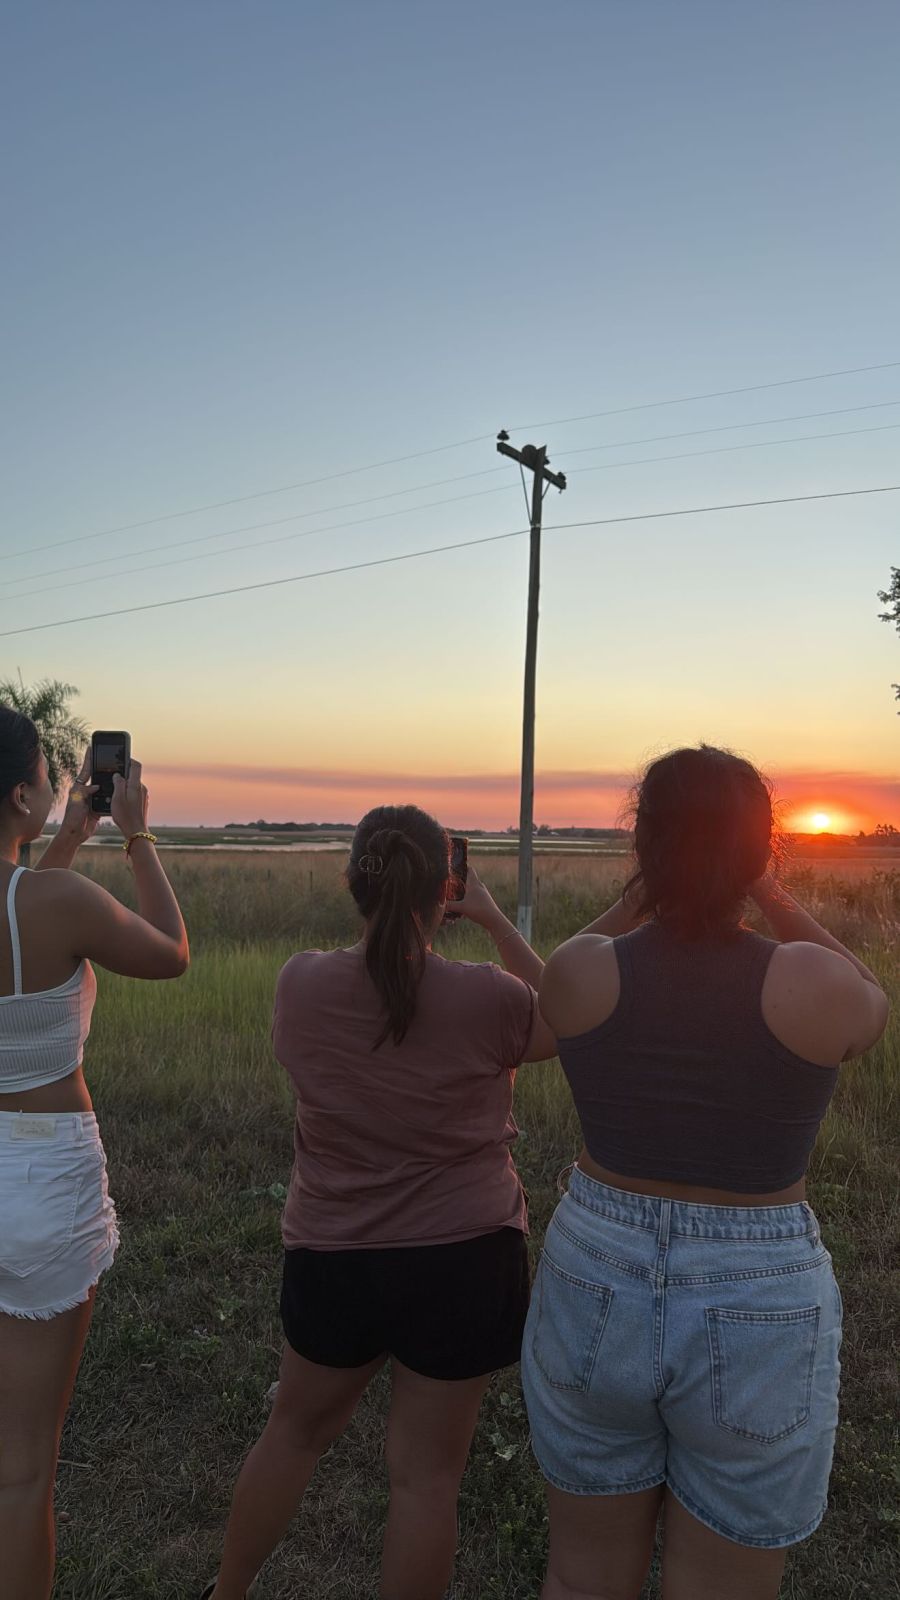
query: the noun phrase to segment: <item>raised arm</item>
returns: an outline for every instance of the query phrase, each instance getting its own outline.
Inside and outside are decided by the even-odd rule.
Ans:
[[[495,944],[498,956],[505,969],[538,990],[544,963],[498,906],[470,861],[464,899],[453,902],[452,911],[460,912],[488,932]],[[524,1059],[529,1062],[552,1059],[557,1053],[556,1037],[537,1009],[531,1039]]]
[[[52,836],[36,865],[35,870],[53,870],[68,869],[72,864],[79,849],[94,833],[101,817],[91,809],[90,799],[97,786],[91,784],[90,745],[85,753],[81,768],[70,788],[64,815],[56,834]]]
[[[864,963],[817,922],[776,879],[773,874],[768,873],[751,887],[751,896],[765,917],[775,938],[784,945],[796,945],[797,977],[802,977],[798,967],[808,963],[807,951],[821,969],[829,1000],[846,1019],[850,1037],[845,1059],[864,1053],[882,1036],[888,1020],[889,1001],[878,979]],[[829,952],[834,959],[825,962],[810,946]]]
[[[141,780],[141,764],[133,759],[128,779],[115,777],[112,818],[130,844],[129,858],[134,872],[139,912],[132,912],[101,887],[77,873],[55,872],[52,894],[70,932],[72,954],[76,959],[87,958],[118,974],[151,979],[174,977],[184,972],[189,964],[188,938],[178,903],[150,839],[139,836],[147,832],[148,794]]]

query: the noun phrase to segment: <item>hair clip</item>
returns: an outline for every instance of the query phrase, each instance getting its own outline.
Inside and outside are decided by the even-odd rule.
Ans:
[[[358,867],[370,877],[376,876],[382,873],[384,864],[381,856],[370,854],[364,854],[359,860]]]

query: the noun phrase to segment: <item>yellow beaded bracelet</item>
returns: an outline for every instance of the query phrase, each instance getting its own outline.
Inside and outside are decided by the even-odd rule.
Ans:
[[[156,845],[157,840],[157,836],[148,831],[140,831],[130,836],[123,845],[123,849],[127,857],[130,857],[131,849],[134,842],[138,839],[143,838]]]

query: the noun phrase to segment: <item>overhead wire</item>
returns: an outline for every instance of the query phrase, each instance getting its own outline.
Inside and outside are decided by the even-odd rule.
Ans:
[[[836,408],[812,413],[789,414],[728,424],[643,437],[635,439],[619,440],[565,450],[566,460],[574,456],[613,449],[701,436],[803,420],[817,420],[822,418],[900,406],[899,399],[879,402],[871,402],[857,406]]]
[[[30,554],[127,532],[234,505],[335,481],[484,442],[495,437],[494,432],[479,435],[286,484],[177,510],[31,547]],[[540,422],[516,425],[514,431],[520,432],[533,427],[560,427],[583,421],[733,396],[847,376],[899,368],[900,360],[845,368],[779,380],[610,408],[592,413]],[[15,559],[26,551],[0,552],[0,561]]]
[[[36,553],[74,543],[84,542],[146,527],[258,499],[309,487],[376,470],[383,467],[404,463],[481,442],[494,435],[482,435],[361,466],[351,468],[282,486],[268,488],[240,496],[235,496],[202,505],[160,514],[154,517],[75,536],[33,547],[30,553]],[[7,560],[22,552],[0,553],[0,560]]]
[[[147,572],[160,570],[214,557],[244,553],[324,533],[358,527],[421,510],[454,504],[460,501],[506,492],[514,488],[514,484],[504,484],[493,489],[476,491],[466,495],[450,497],[421,506],[396,509],[373,516],[272,538],[227,548],[221,551],[204,551],[190,556],[102,574],[93,573],[90,577],[19,592],[4,598],[14,600],[112,579],[123,579]]]
[[[533,428],[561,426],[616,415],[719,398],[731,397],[764,390],[858,374],[891,369],[900,366],[900,360],[881,363],[738,387],[613,408],[577,416],[558,418],[517,425],[512,431],[521,432]]]
[[[793,436],[765,441],[754,441],[685,452],[681,452],[598,464],[574,470],[569,476],[579,476],[590,473],[643,464],[691,459],[717,454],[779,446],[817,440],[839,438],[891,431],[900,428],[900,422],[857,429],[829,431],[816,434]]]
[[[26,574],[5,582],[17,584],[106,564],[113,561],[123,561],[174,548],[181,549],[189,545],[212,543],[224,538],[304,520],[312,516],[326,515],[332,512],[376,503],[396,496],[392,494],[299,513],[293,513],[277,519],[271,519],[206,535],[170,540],[154,546],[145,546],[133,551],[96,558],[91,561],[79,561],[63,567]],[[470,494],[443,498],[417,506],[396,508],[384,515],[388,516],[408,514],[478,496],[482,491]],[[447,484],[502,472],[504,468],[491,468],[480,472],[465,474],[449,480],[438,480],[434,485],[420,485],[408,492],[419,492],[442,483]],[[343,527],[357,525],[365,521],[378,520],[380,516],[334,525],[329,528],[315,528],[307,531],[311,534],[328,531]],[[19,590],[8,598],[18,598],[20,594],[36,592]]]
[[[198,534],[190,539],[173,539],[112,555],[102,555],[91,562],[74,562],[67,566],[51,566],[44,571],[19,574],[19,578],[6,579],[6,584],[21,584],[44,578],[57,578],[63,573],[79,573],[89,566],[105,566],[111,562],[127,562],[161,550],[182,549],[189,544],[208,544],[243,533],[253,533],[264,528],[277,528],[291,522],[302,522],[310,517],[322,517],[338,510],[353,510],[360,506],[375,506],[383,501],[480,478],[495,477],[505,467],[486,467],[478,472],[462,472],[450,478],[441,478],[353,501],[344,501],[336,506],[319,507],[260,522],[247,523],[239,528],[225,528],[217,533]],[[604,450],[624,450],[630,446],[648,445],[674,438],[695,438],[710,434],[721,434],[745,427],[762,427],[779,422],[811,421],[819,416],[841,416],[859,411],[874,411],[900,405],[900,400],[880,400],[860,406],[840,406],[829,411],[810,411],[728,424],[724,427],[698,427],[679,434],[651,434],[643,438],[626,438],[604,445],[590,445],[580,450],[567,451],[567,458]],[[569,475],[574,477],[585,472],[604,472],[618,467],[641,466],[660,461],[685,461],[696,456],[712,456],[738,450],[763,450],[773,445],[789,445],[819,438],[848,438],[855,434],[886,432],[898,424],[888,424],[882,428],[833,430],[819,434],[797,434],[790,437],[720,446],[711,450],[678,451],[667,456],[639,456],[623,461],[602,462],[601,466],[575,467]],[[66,588],[68,584],[52,584],[36,589],[21,589],[9,598],[19,598]],[[443,501],[432,501],[411,510],[428,510],[469,496],[451,496]],[[332,533],[355,523],[334,523],[323,528],[314,528],[310,533]],[[524,472],[519,467],[528,518],[530,510]],[[136,568],[122,568],[122,573],[103,573],[103,577],[125,576]],[[359,518],[359,524],[379,518]],[[159,566],[174,564],[160,561]],[[271,542],[261,538],[260,544]]]
[[[520,537],[531,531],[526,527],[506,532],[349,564],[192,595],[177,597],[68,618],[0,631],[0,638],[9,637],[100,620],[274,588],[325,577],[390,565]],[[717,512],[856,497],[900,491],[900,484],[896,484],[720,504],[668,509],[660,511],[546,525],[545,532],[617,525],[690,515],[703,515]]]
[[[214,555],[239,554],[319,534],[342,530],[417,512],[505,491],[514,486],[506,484],[496,488],[445,498],[418,506],[394,509],[373,516],[301,531],[297,533],[259,540],[213,552],[206,552],[169,561],[155,562],[147,566],[132,567],[59,584],[42,585],[0,597],[15,600],[108,579],[125,578],[144,572],[185,564]],[[837,430],[765,441],[756,440],[695,451],[682,452],[597,464],[575,470],[567,475],[574,478],[596,472],[626,468],[643,464],[675,461],[722,453],[767,448],[797,443],[899,430],[899,422],[859,429]],[[101,565],[107,561],[132,559],[176,546],[181,549],[187,544],[208,543],[230,535],[278,525],[298,519],[288,517],[189,540],[177,540],[121,556],[105,558],[32,575],[41,578]],[[520,470],[527,514],[530,518],[530,507],[521,466]],[[464,475],[473,478],[490,474],[486,473]],[[488,471],[504,471],[500,468]],[[550,486],[546,487],[543,498]]]

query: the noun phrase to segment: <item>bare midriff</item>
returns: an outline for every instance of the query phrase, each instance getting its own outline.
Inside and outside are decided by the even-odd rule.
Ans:
[[[746,1194],[720,1189],[647,1178],[635,1178],[616,1173],[594,1162],[584,1147],[578,1158],[578,1168],[590,1177],[609,1186],[637,1194],[680,1201],[692,1204],[748,1207],[788,1205],[806,1201],[805,1179],[801,1179],[784,1189],[775,1192]]]
[[[0,1094],[0,1112],[57,1113],[61,1114],[91,1112],[93,1107],[82,1069],[78,1067],[65,1077],[47,1085],[27,1090]]]

